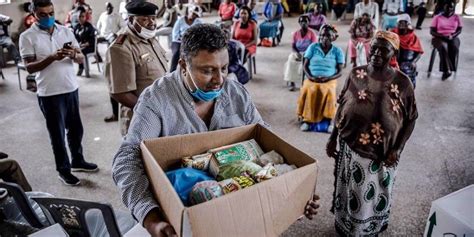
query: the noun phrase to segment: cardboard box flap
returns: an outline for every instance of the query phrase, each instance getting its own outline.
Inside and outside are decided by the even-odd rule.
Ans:
[[[177,232],[181,231],[182,215],[185,208],[174,189],[172,185],[167,177],[165,173],[160,167],[158,163],[153,156],[146,145],[143,142],[141,145],[142,156],[146,172],[150,181],[150,185],[153,191],[155,199],[157,200],[160,206],[165,214],[167,219]]]
[[[316,164],[311,164],[297,170],[253,186],[186,209],[186,211],[189,216],[193,236],[277,236],[283,232],[303,214],[306,203],[312,195],[316,181],[317,171]]]

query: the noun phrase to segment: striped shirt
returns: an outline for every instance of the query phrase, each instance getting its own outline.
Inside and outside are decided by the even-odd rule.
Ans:
[[[114,158],[112,172],[114,181],[121,191],[122,201],[131,211],[134,217],[143,224],[143,220],[150,210],[158,206],[149,188],[150,184],[145,172],[141,157],[140,144],[143,140],[153,138],[184,134],[196,133],[259,123],[266,126],[252,101],[248,91],[236,80],[228,79],[224,82],[222,93],[216,100],[213,117],[208,128],[203,120],[197,115],[193,98],[185,86],[179,68],[172,73],[165,75],[143,91],[134,110],[134,114],[127,134]]]

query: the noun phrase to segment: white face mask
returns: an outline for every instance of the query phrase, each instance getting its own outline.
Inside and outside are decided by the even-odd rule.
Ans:
[[[151,39],[155,37],[156,35],[156,27],[154,30],[150,30],[140,25],[141,29],[141,30],[139,33],[137,30],[138,35],[143,38],[147,39]]]

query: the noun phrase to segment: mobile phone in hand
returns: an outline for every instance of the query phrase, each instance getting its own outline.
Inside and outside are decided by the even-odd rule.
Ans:
[[[66,49],[72,49],[72,42],[66,42],[65,44],[64,42],[63,48]]]

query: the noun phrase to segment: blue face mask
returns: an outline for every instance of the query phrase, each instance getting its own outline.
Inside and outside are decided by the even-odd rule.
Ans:
[[[53,16],[49,16],[51,17],[43,17],[39,19],[38,24],[39,24],[41,28],[45,29],[49,29],[54,26],[55,21],[55,17]]]
[[[196,89],[194,92],[190,92],[193,97],[198,100],[207,102],[211,101],[220,96],[221,92],[222,92],[222,88],[218,90],[214,90],[212,91],[206,92],[200,89],[195,83],[190,73],[190,77],[193,84]]]

